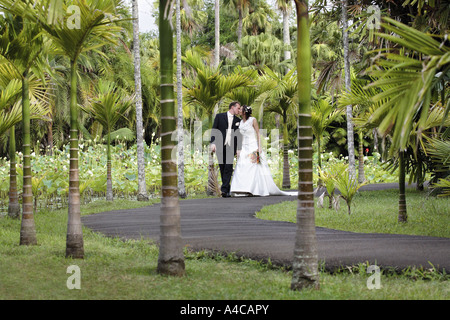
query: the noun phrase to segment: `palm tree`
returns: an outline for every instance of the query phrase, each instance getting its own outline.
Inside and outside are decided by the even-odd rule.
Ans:
[[[377,60],[378,65],[388,69],[383,72],[374,70],[370,74],[376,79],[367,87],[388,88],[374,97],[374,102],[381,102],[381,105],[372,116],[371,121],[380,120],[380,133],[391,132],[393,138],[391,150],[403,149],[407,146],[412,128],[418,114],[418,130],[423,130],[427,118],[432,96],[431,91],[437,82],[446,81],[444,75],[450,64],[450,48],[427,34],[421,32],[388,18],[383,18],[382,27],[398,35],[398,37],[382,33],[377,35],[395,43],[412,52],[419,54],[406,56],[402,53],[398,54],[391,53],[381,54]],[[443,104],[449,111],[449,104]]]
[[[343,35],[344,64],[345,84],[345,89],[349,92],[351,89],[351,83],[350,68],[349,55],[348,26],[348,12],[347,14],[348,6],[348,0],[343,0],[342,5],[342,13]],[[351,177],[356,177],[355,168],[354,134],[353,119],[353,113],[352,106],[348,105],[346,108],[347,124],[347,136],[348,150],[349,168],[349,172]]]
[[[204,6],[204,0],[190,0],[187,2],[183,1],[180,5],[180,17],[181,29],[193,42],[194,38],[194,35],[202,30],[208,19],[208,14],[203,10]]]
[[[264,70],[264,74],[266,81],[270,81],[274,83],[274,86],[272,90],[268,91],[268,95],[275,102],[265,109],[267,111],[277,113],[282,117],[283,131],[283,177],[282,188],[291,188],[290,179],[288,149],[289,142],[288,125],[288,116],[291,111],[292,113],[292,108],[298,96],[298,79],[295,73],[298,70],[295,68],[283,76],[281,76],[270,69],[266,67]]]
[[[237,33],[238,41],[238,45],[241,45],[242,34],[243,22],[243,18],[245,13],[249,8],[251,4],[251,0],[224,0],[223,4],[238,11],[238,28]]]
[[[388,33],[378,33],[379,36],[404,48],[398,53],[381,53],[376,61],[383,69],[379,71],[375,70],[370,73],[376,80],[367,86],[384,89],[372,98],[373,102],[380,105],[373,113],[369,120],[372,123],[379,123],[379,131],[385,135],[389,134],[392,138],[390,151],[392,155],[399,153],[399,187],[400,191],[399,198],[399,221],[405,222],[407,220],[405,196],[405,183],[404,152],[416,125],[418,133],[424,131],[426,127],[432,98],[432,91],[436,83],[448,82],[445,77],[450,65],[450,49],[444,42],[440,42],[429,35],[414,29],[392,19],[385,17],[381,25],[386,31],[394,33],[399,36]],[[449,112],[450,105],[446,104],[445,115]],[[409,55],[403,54],[407,50]],[[420,136],[416,143],[421,140]]]
[[[342,86],[342,60],[343,60],[341,51],[342,43],[342,33],[336,21],[331,22],[327,19],[318,19],[312,23],[311,32],[313,66],[314,70],[317,70],[315,77],[317,93],[326,92],[334,99],[334,96],[341,91]]]
[[[10,122],[16,118],[14,115],[11,117],[10,109],[20,94],[21,88],[20,76],[16,70],[12,67],[10,63],[2,63],[2,70],[0,71],[2,83],[1,82],[0,117],[0,135],[9,130],[9,145],[10,167],[10,184],[8,208],[8,215],[13,218],[20,218],[20,207],[18,198],[16,163],[16,155],[15,126]],[[7,51],[12,39],[8,31],[11,27],[14,31],[13,24],[18,20],[14,20],[10,14],[6,15],[1,17],[1,28],[4,32],[1,38],[2,53],[3,52]],[[19,122],[21,118],[21,111],[20,113],[20,119],[18,116],[17,118]],[[7,60],[3,58],[3,62],[7,62]],[[14,75],[12,78],[9,76]]]
[[[2,135],[9,130],[9,137],[10,175],[10,185],[9,196],[8,215],[12,218],[20,218],[20,207],[18,199],[16,161],[16,150],[15,125],[22,121],[22,102],[20,98],[21,92],[21,81],[18,79],[12,79],[4,89],[0,88],[0,135]],[[30,107],[30,120],[35,119],[46,120],[46,116],[48,113],[48,109],[45,105],[41,105],[32,94],[33,102]],[[36,233],[31,230],[33,223],[29,222],[23,225],[29,225],[29,227],[21,233],[24,234],[29,233],[33,235]],[[32,219],[34,217],[28,217],[28,219]]]
[[[133,29],[133,44],[134,66],[134,70],[135,88],[136,98],[135,102],[136,106],[136,129],[137,151],[138,177],[138,192],[137,201],[144,201],[148,200],[145,178],[144,148],[143,131],[142,106],[141,68],[139,30],[139,21],[138,0],[132,0]]]
[[[17,99],[21,91],[21,84],[19,80],[14,79],[5,86],[0,86],[0,135],[4,134],[9,129],[9,145],[10,167],[10,186],[8,208],[8,216],[15,218],[19,218],[20,214],[20,207],[18,197],[16,171],[16,159],[15,151],[16,153],[15,134],[15,126],[12,124],[16,121],[20,121],[21,117],[19,112],[16,112],[17,116],[11,115],[11,107]],[[17,120],[13,119],[17,118]]]
[[[260,34],[261,32],[270,33],[271,27],[271,21],[275,18],[276,14],[265,0],[254,0],[249,10],[249,14],[244,17],[243,22],[243,27],[247,34],[256,35]]]
[[[22,83],[21,76],[16,67],[14,67],[15,61],[9,61],[3,58],[0,64],[0,136],[9,130],[9,145],[10,167],[10,185],[8,209],[8,216],[15,218],[19,218],[20,214],[20,207],[17,186],[16,153],[15,125],[22,120],[22,103],[21,98]],[[44,113],[48,111],[47,105],[39,103],[40,100],[45,100],[43,97],[44,88],[42,86],[41,80],[32,75],[30,81],[30,88],[29,92],[33,102],[30,107],[30,119],[34,119],[47,120]],[[7,39],[8,33],[5,32],[2,37],[2,53],[8,52],[4,45],[8,47],[14,40]],[[12,19],[11,14],[6,16]]]
[[[23,170],[22,219],[20,239],[20,245],[32,245],[37,244],[36,233],[33,212],[33,204],[32,183],[31,158],[30,119],[31,121],[29,84],[31,69],[36,73],[40,72],[39,67],[36,67],[44,46],[43,40],[39,26],[33,24],[23,15],[18,15],[13,18],[13,22],[6,26],[7,28],[1,39],[0,53],[10,64],[15,70],[20,77],[22,84],[22,112],[23,134]],[[2,1],[0,4],[2,8],[15,14],[15,7],[8,1]],[[17,4],[21,9],[29,5],[28,1],[19,1]],[[11,146],[16,142],[12,141]],[[10,152],[12,156],[12,150]]]
[[[307,287],[319,288],[318,258],[315,228],[314,205],[313,180],[312,148],[313,138],[311,123],[311,63],[310,40],[308,12],[308,1],[295,0],[297,15],[297,64],[299,110],[298,127],[299,180],[299,189],[297,215],[297,228],[293,264],[292,262],[293,274],[291,284],[291,289],[296,290],[300,290]]]
[[[290,0],[277,0],[276,3],[277,8],[281,11],[283,18],[283,42],[285,47],[284,52],[284,60],[289,60],[291,59],[290,42],[289,21],[289,17],[292,11],[292,4]],[[289,69],[287,68],[285,73],[289,72]]]
[[[112,177],[111,173],[112,169],[111,162],[111,132],[118,121],[130,109],[133,99],[125,95],[120,89],[116,89],[117,85],[114,82],[100,81],[97,85],[96,91],[97,95],[92,103],[86,106],[81,106],[82,110],[91,115],[91,117],[100,123],[106,131],[107,149],[107,183],[106,200],[113,201],[112,181]]]
[[[219,55],[220,49],[220,2],[219,0],[215,0],[214,10],[215,14],[215,40],[214,57],[213,64],[214,68],[218,68],[219,67],[220,59]]]
[[[162,188],[161,210],[160,221],[161,219],[160,247],[157,270],[158,273],[171,275],[182,276],[185,274],[185,267],[183,249],[183,245],[181,237],[180,214],[177,183],[177,164],[175,159],[172,159],[172,152],[175,147],[174,143],[171,139],[172,134],[176,129],[175,105],[174,98],[173,71],[173,33],[168,14],[165,10],[169,0],[160,0],[159,7],[160,11],[159,20],[160,56],[161,80],[161,144]]]
[[[122,29],[113,24],[121,19],[115,14],[117,6],[122,6],[122,0],[105,0],[101,1],[91,0],[74,0],[72,1],[65,1],[59,6],[50,7],[36,5],[34,12],[40,24],[55,46],[55,53],[69,58],[70,62],[70,158],[69,195],[68,226],[66,244],[66,257],[83,258],[84,254],[80,206],[78,155],[78,143],[79,131],[77,97],[77,65],[79,57],[89,51],[96,50],[107,43],[114,43],[115,37]],[[61,22],[61,18],[71,3],[79,8],[79,25],[75,27]]]

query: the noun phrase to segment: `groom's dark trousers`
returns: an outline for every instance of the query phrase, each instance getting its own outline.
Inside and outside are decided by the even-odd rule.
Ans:
[[[216,115],[212,128],[211,137],[211,143],[216,144],[216,153],[219,164],[220,171],[222,182],[221,190],[222,194],[230,194],[230,184],[233,171],[233,163],[236,152],[241,144],[241,140],[238,128],[240,121],[239,117],[233,116],[229,143],[225,145],[228,127],[228,119],[227,112],[223,113],[220,113]]]

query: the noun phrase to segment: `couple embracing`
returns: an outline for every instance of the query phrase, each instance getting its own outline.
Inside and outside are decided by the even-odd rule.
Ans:
[[[220,113],[216,115],[212,129],[211,140],[211,151],[216,153],[218,159],[222,183],[221,189],[222,197],[241,196],[297,195],[297,192],[285,192],[280,190],[274,182],[264,155],[261,148],[258,124],[255,118],[251,116],[252,112],[251,107],[245,106],[241,106],[239,102],[232,102],[229,106],[229,110],[224,113]],[[233,161],[237,154],[237,161],[235,170],[233,170]]]

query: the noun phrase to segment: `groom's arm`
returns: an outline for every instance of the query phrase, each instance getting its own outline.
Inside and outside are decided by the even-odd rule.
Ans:
[[[216,135],[214,133],[215,130],[218,130],[218,121],[219,123],[218,115],[216,115],[213,124],[211,134],[210,143],[211,151],[214,152],[216,151],[216,145],[215,141]]]

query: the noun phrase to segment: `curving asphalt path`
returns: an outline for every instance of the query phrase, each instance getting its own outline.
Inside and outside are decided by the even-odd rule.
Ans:
[[[231,253],[257,260],[270,261],[274,264],[290,267],[293,255],[296,227],[294,223],[266,221],[255,218],[254,213],[266,205],[295,200],[296,198],[288,196],[213,198],[180,201],[181,221],[181,232],[185,244],[194,250],[208,250],[225,253]],[[332,270],[340,267],[355,265],[361,262],[368,262],[383,268],[403,269],[412,266],[430,268],[430,262],[440,270],[445,269],[447,273],[450,269],[450,238],[386,234],[370,234],[341,231],[316,227],[319,259],[325,262],[325,269]],[[131,239],[149,238],[158,243],[160,232],[160,203],[149,207],[100,213],[82,217],[82,222],[86,227],[109,236]],[[397,184],[366,185],[363,190],[396,188]]]

